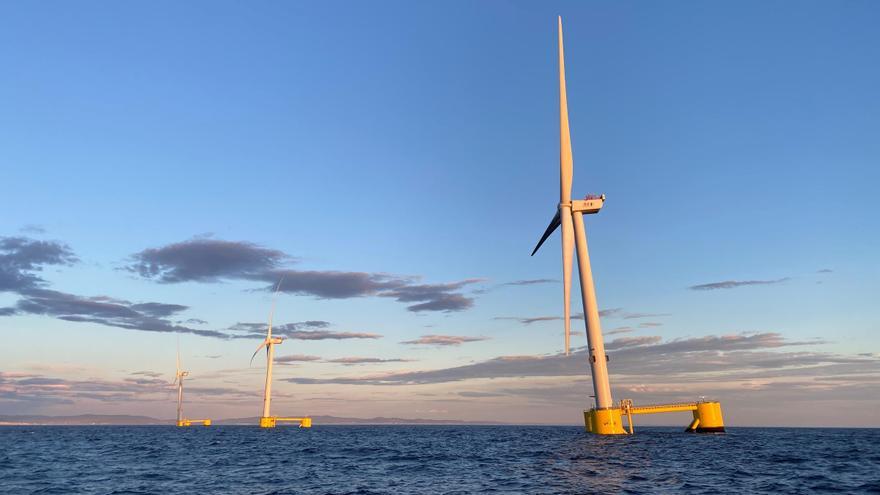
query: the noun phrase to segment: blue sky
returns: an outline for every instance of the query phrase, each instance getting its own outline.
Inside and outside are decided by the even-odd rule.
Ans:
[[[567,359],[560,374],[494,370],[478,377],[409,380],[396,375],[496,364],[506,356],[554,357],[562,347],[561,322],[520,320],[561,315],[559,244],[555,236],[534,259],[528,255],[554,211],[559,183],[555,15],[564,16],[569,98],[575,161],[574,194],[606,193],[607,205],[587,226],[600,306],[608,310],[603,327],[621,349],[649,354],[668,342],[691,343],[714,336],[756,340],[715,357],[761,359],[712,382],[696,363],[712,352],[691,350],[672,356],[668,369],[629,373],[610,364],[615,396],[645,402],[715,394],[740,424],[769,424],[778,387],[791,392],[780,401],[879,406],[863,397],[878,394],[880,209],[874,199],[880,153],[880,36],[876,29],[880,9],[872,2],[562,2],[356,3],[57,3],[0,5],[0,103],[1,237],[62,244],[77,261],[44,263],[27,271],[40,279],[35,287],[76,297],[186,305],[167,321],[205,320],[185,327],[229,333],[236,323],[263,322],[270,304],[268,269],[318,273],[297,292],[280,296],[279,322],[324,321],[326,331],[376,334],[382,338],[287,340],[278,353],[319,358],[280,368],[277,407],[295,413],[577,422],[588,391],[586,360]],[[0,292],[2,336],[0,412],[135,412],[171,417],[171,395],[156,382],[132,394],[124,389],[134,372],[173,373],[175,334],[69,320],[70,313],[28,310],[23,289]],[[247,359],[259,340],[214,338],[182,333],[179,338],[193,379],[192,413],[247,416],[258,414],[261,368],[247,369]],[[184,264],[171,249],[235,249],[245,257],[264,248],[288,255],[256,276],[217,268],[216,276],[168,283],[137,271],[149,248],[165,254],[165,270]],[[336,272],[407,280],[397,287],[331,298],[314,287]],[[878,424],[875,416],[793,418],[800,424]],[[485,338],[455,345],[400,344],[426,335]],[[399,293],[427,290],[436,309],[412,311]],[[354,366],[326,361],[350,357],[405,360]],[[701,291],[688,288],[727,281],[762,282]],[[339,382],[392,376],[382,385]],[[64,393],[37,386],[52,380]],[[584,344],[581,321],[573,344]],[[5,256],[25,256],[8,245]]]

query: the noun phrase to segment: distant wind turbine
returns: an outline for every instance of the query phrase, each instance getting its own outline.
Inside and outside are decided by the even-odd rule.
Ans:
[[[180,350],[179,340],[178,339],[176,362],[176,373],[172,385],[177,384],[177,426],[190,426],[194,423],[200,423],[207,427],[211,425],[211,419],[193,419],[195,420],[186,419],[183,414],[183,386],[184,378],[190,375],[189,371],[185,371],[181,369]]]

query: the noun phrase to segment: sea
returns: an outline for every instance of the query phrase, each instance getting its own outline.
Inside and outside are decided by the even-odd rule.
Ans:
[[[220,426],[179,428],[172,426],[0,426],[0,494],[449,494],[494,493],[524,494],[653,493],[723,494],[782,493],[880,493],[880,429],[730,428],[725,434],[687,434],[680,428],[642,427],[632,436],[601,437],[588,434],[580,427],[550,426],[316,426],[310,430],[291,427],[260,429],[254,426]]]

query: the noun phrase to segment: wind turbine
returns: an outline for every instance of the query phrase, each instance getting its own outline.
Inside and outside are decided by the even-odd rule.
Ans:
[[[605,196],[588,196],[583,200],[572,200],[571,195],[573,168],[573,159],[568,116],[562,26],[561,16],[558,18],[559,87],[560,95],[560,201],[555,215],[532,253],[533,256],[545,241],[557,228],[562,227],[563,286],[564,295],[565,354],[570,354],[571,286],[571,279],[573,264],[573,252],[576,247],[589,351],[589,358],[593,380],[597,410],[610,408],[612,404],[607,368],[607,364],[595,291],[589,257],[583,215],[598,213],[604,204]]]
[[[272,372],[274,357],[274,346],[282,343],[284,339],[272,336],[272,327],[277,298],[283,278],[277,284],[273,297],[272,306],[269,314],[268,323],[267,334],[264,340],[257,348],[251,358],[251,365],[256,356],[263,347],[266,347],[267,359],[267,363],[262,414],[259,425],[262,428],[274,428],[277,421],[299,421],[301,427],[307,428],[311,427],[311,417],[295,418],[283,418],[270,415],[271,397]]]
[[[176,425],[180,427],[186,426],[190,426],[194,423],[200,423],[206,426],[211,426],[211,419],[186,419],[183,414],[183,410],[182,406],[183,400],[183,384],[184,378],[190,375],[189,371],[181,370],[180,357],[180,347],[178,339],[176,362],[176,371],[175,378],[171,385],[176,384],[178,393],[177,396],[177,420]]]
[[[562,227],[562,241],[565,354],[570,355],[571,281],[573,262],[573,252],[576,248],[588,346],[588,353],[595,396],[595,407],[584,412],[587,431],[599,434],[624,434],[622,415],[626,414],[629,420],[629,433],[633,432],[632,415],[682,411],[693,411],[694,421],[687,431],[700,431],[713,432],[724,431],[719,402],[711,401],[634,407],[631,400],[624,400],[619,407],[614,407],[611,394],[604,343],[589,256],[583,215],[598,213],[604,204],[605,196],[588,195],[582,200],[572,200],[571,195],[573,169],[573,161],[567,103],[562,23],[560,16],[558,22],[558,48],[560,111],[560,199],[556,213],[532,253],[532,257],[557,228]]]
[[[181,370],[180,361],[180,354],[179,341],[178,341],[176,361],[176,372],[174,380],[172,383],[177,385],[177,426],[184,426],[184,421],[182,405],[183,397],[183,378],[189,375],[189,371]]]
[[[251,364],[259,351],[265,346],[267,354],[267,364],[262,415],[260,421],[260,426],[265,428],[264,423],[269,423],[271,418],[270,414],[272,375],[272,371],[274,356],[274,346],[283,343],[283,338],[272,337],[272,324],[277,301],[277,297],[281,284],[280,280],[274,293],[271,310],[269,314],[267,335],[263,342],[258,346],[251,359]]]

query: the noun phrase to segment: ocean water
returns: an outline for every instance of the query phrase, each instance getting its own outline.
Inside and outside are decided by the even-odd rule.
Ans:
[[[247,426],[223,426],[179,428],[171,426],[116,426],[0,427],[0,492],[12,494],[216,494],[527,493],[806,493],[811,492],[880,493],[880,429],[851,429],[730,428],[728,434],[684,434],[680,428],[641,428],[632,437],[596,437],[577,427],[503,426],[317,426],[309,430],[281,427],[269,431]]]

